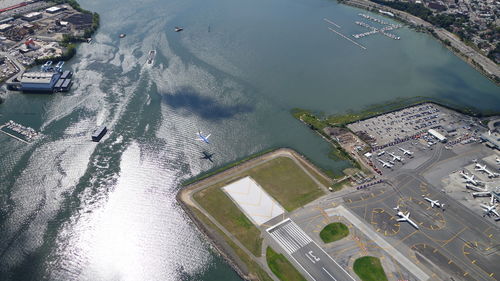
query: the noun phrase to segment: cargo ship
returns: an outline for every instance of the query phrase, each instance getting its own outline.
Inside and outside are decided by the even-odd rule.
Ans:
[[[92,141],[97,142],[99,142],[105,134],[106,134],[107,130],[106,126],[101,126],[94,131],[92,135]]]
[[[147,62],[148,64],[152,64],[154,60],[156,54],[156,50],[151,50],[148,55]]]

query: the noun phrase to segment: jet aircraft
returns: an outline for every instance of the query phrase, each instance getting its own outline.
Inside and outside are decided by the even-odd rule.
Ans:
[[[393,165],[384,161],[380,159],[376,159],[384,166],[382,167],[391,168],[393,167]]]
[[[478,180],[477,182],[474,178],[476,177],[474,175],[470,175],[470,176],[465,173],[463,172],[465,171],[461,171],[460,174],[465,179],[467,183],[470,183],[474,185],[478,185]]]
[[[410,213],[409,211],[406,215],[401,211],[399,210],[399,206],[395,207],[397,208],[393,208],[398,211],[397,215],[401,218],[397,219],[398,222],[407,222],[417,229],[419,229],[419,226],[413,221],[408,217],[410,217]]]
[[[432,209],[435,206],[439,208],[444,208],[444,204],[437,202],[440,200],[433,200],[427,197],[424,197],[425,200],[429,202],[430,202]]]
[[[495,176],[499,175],[492,172],[489,169],[488,170],[486,165],[481,165],[478,163],[475,164],[475,168],[477,171],[481,171],[487,173],[489,178],[493,177],[497,177]]]
[[[392,161],[398,160],[396,161],[402,162],[403,160],[401,156],[396,155],[392,153],[389,153],[390,156],[393,157]]]
[[[399,150],[403,152],[404,155],[409,155],[409,156],[413,155],[413,151],[412,153],[410,150],[406,150],[406,149],[400,147]]]
[[[491,216],[492,214],[498,217],[500,217],[500,215],[496,210],[497,204],[492,205],[488,206],[488,205],[481,204],[480,206],[485,210],[483,214],[483,216]]]
[[[202,141],[208,144],[210,144],[209,140],[207,139],[212,135],[210,134],[209,134],[205,136],[203,135],[201,131],[200,130],[197,134],[198,138],[196,140]]]

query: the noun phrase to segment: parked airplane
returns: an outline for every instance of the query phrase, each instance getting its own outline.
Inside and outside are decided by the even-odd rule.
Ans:
[[[212,135],[210,134],[209,134],[205,136],[203,135],[201,131],[200,130],[197,134],[198,138],[196,140],[202,141],[208,144],[210,144],[210,141],[209,143],[208,138]]]
[[[203,152],[203,157],[201,157],[201,159],[205,159],[208,160],[213,163],[212,156],[213,158],[214,153],[210,154],[207,152],[203,151],[202,154]]]
[[[474,185],[478,185],[478,180],[477,182],[474,178],[476,177],[474,175],[470,175],[470,176],[465,173],[463,172],[465,171],[461,171],[460,174],[463,178],[464,177],[467,183],[472,183]]]
[[[485,210],[483,214],[483,216],[491,216],[491,214],[496,215],[494,216],[500,217],[499,213],[496,210],[497,204],[492,205],[488,206],[488,205],[481,204],[480,206]]]
[[[410,151],[403,148],[399,148],[399,150],[403,152],[404,155],[409,155],[409,156],[413,155],[413,152]]]
[[[393,165],[384,161],[380,159],[376,159],[384,166],[382,167],[391,168],[393,167]]]
[[[475,168],[477,171],[481,171],[484,172],[488,174],[488,177],[495,177],[499,175],[492,172],[489,169],[488,170],[486,165],[481,165],[478,163],[475,164]]]
[[[409,211],[406,215],[401,211],[399,210],[399,206],[395,207],[397,208],[393,208],[398,211],[397,215],[401,218],[397,219],[398,222],[407,222],[417,229],[419,229],[419,226],[408,217],[410,217],[410,213]]]
[[[378,158],[379,157],[385,154],[385,151],[380,151],[382,152],[377,153]]]
[[[403,160],[401,156],[396,155],[392,153],[389,153],[390,156],[394,158],[391,160],[395,161],[396,160],[402,162],[402,160]]]
[[[439,208],[444,208],[444,205],[446,204],[439,203],[438,200],[433,200],[427,197],[424,197],[425,200],[429,202],[430,202],[432,209],[435,205],[436,206]]]
[[[478,192],[488,192],[488,190],[485,186],[485,188],[481,188],[477,186],[467,184],[465,185],[466,189],[468,189]]]

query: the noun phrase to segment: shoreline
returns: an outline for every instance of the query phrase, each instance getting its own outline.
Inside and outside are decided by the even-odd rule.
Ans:
[[[467,63],[498,86],[500,86],[500,67],[488,58],[463,42],[452,33],[442,28],[439,28],[420,18],[403,11],[375,3],[368,0],[337,0],[338,3],[370,11],[375,13],[380,14],[379,10],[391,11],[395,16],[392,18],[402,22],[419,31],[422,31],[431,35],[441,43],[445,47],[458,57]]]
[[[239,245],[240,243],[230,232],[221,228],[216,220],[205,210],[197,203],[193,197],[195,193],[228,179],[236,174],[240,173],[273,159],[280,157],[287,157],[296,159],[303,166],[313,170],[320,177],[327,177],[320,168],[316,166],[304,156],[296,151],[288,148],[276,148],[278,149],[267,150],[250,155],[242,160],[233,162],[218,169],[208,175],[197,176],[193,177],[189,184],[181,184],[181,188],[176,195],[176,200],[187,214],[201,234],[205,236],[210,244],[224,259],[235,271],[243,280],[277,280],[268,267],[265,258],[265,254],[260,257],[255,257],[245,248]],[[249,262],[253,263],[251,267],[259,266],[262,271],[260,277],[262,277],[262,273],[266,273],[268,278],[259,278],[259,272],[253,272],[248,263]],[[264,253],[266,247],[263,243],[261,250]],[[248,256],[242,258],[242,254]]]

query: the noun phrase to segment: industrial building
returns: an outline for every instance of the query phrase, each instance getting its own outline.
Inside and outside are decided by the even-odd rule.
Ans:
[[[495,132],[490,132],[488,133],[484,133],[479,137],[484,141],[485,141],[488,146],[492,148],[500,150],[500,134],[499,134]]]
[[[55,88],[55,85],[60,78],[61,73],[57,72],[27,72],[22,75],[21,80],[21,90],[29,92],[53,92]]]
[[[47,13],[54,14],[62,11],[66,9],[66,7],[64,6],[53,6],[51,7],[50,7],[45,10]]]
[[[430,134],[434,137],[438,139],[441,142],[446,142],[447,140],[447,138],[440,133],[433,129],[429,129],[428,132]]]
[[[32,12],[22,16],[22,19],[30,22],[35,20],[43,18],[42,17],[42,13],[38,12]]]

